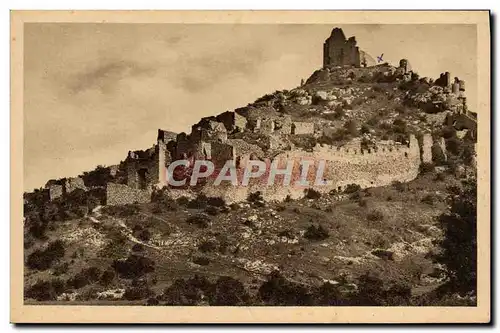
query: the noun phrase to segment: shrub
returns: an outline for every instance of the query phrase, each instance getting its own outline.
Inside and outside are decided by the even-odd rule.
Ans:
[[[188,203],[187,207],[193,209],[204,209],[207,205],[208,198],[203,194],[199,194],[196,198],[192,200]]]
[[[407,122],[399,118],[396,118],[393,122],[393,129],[394,133],[405,134],[407,134]]]
[[[212,252],[216,250],[217,249],[217,245],[214,241],[206,240],[208,241],[203,241],[198,247],[198,249],[202,252],[206,253],[207,252]]]
[[[27,266],[32,269],[42,270],[46,270],[52,267],[53,263],[64,256],[65,253],[64,244],[62,241],[58,240],[49,244],[45,250],[36,250],[27,257]]]
[[[252,203],[259,202],[263,201],[262,193],[260,191],[256,191],[258,192],[250,193],[247,199],[247,201]]]
[[[356,137],[358,134],[357,124],[356,121],[352,120],[348,120],[344,125],[344,128],[348,131],[351,136]]]
[[[198,215],[191,216],[188,218],[186,222],[189,224],[191,224],[195,225],[200,228],[206,228],[209,226],[210,222],[210,218],[207,216],[203,214],[196,214]]]
[[[114,260],[112,266],[117,274],[122,278],[131,279],[140,277],[155,270],[155,265],[154,261],[148,258],[138,255],[132,254],[125,260]]]
[[[70,286],[75,289],[79,289],[84,287],[89,284],[93,283],[99,280],[100,278],[101,273],[99,268],[93,266],[86,269],[83,269],[67,281],[67,285]]]
[[[217,207],[211,206],[207,206],[205,209],[205,211],[208,215],[215,216],[219,214],[219,209]]]
[[[432,206],[434,204],[436,197],[431,194],[429,194],[425,196],[421,199],[421,202]]]
[[[182,206],[186,206],[188,205],[190,200],[186,197],[182,196],[183,197],[178,198],[176,201],[178,205]]]
[[[313,189],[306,189],[305,192],[305,197],[308,199],[317,199],[321,198],[321,193]]]
[[[442,172],[440,172],[436,174],[435,180],[438,181],[444,181],[446,179],[446,175]]]
[[[128,300],[139,300],[148,298],[154,295],[153,291],[146,285],[141,285],[139,286],[133,286],[126,289],[122,297],[123,299]]]
[[[307,287],[296,283],[291,282],[286,279],[277,272],[272,272],[268,278],[268,280],[261,285],[258,291],[258,295],[262,301],[268,305],[278,306],[291,305],[296,305],[305,306],[314,304],[314,297]]]
[[[143,245],[141,244],[135,244],[132,248],[131,250],[134,252],[143,252],[145,249]]]
[[[138,238],[144,242],[148,242],[151,238],[151,233],[148,229],[144,229],[139,233]]]
[[[370,221],[379,221],[383,220],[384,216],[383,216],[382,212],[381,212],[377,210],[373,210],[367,214],[367,219]]]
[[[348,184],[344,190],[344,194],[351,194],[357,192],[361,190],[361,186],[357,184]]]
[[[108,269],[104,272],[102,274],[99,280],[99,283],[104,286],[108,286],[112,283],[115,278],[115,274],[114,271]]]
[[[210,260],[207,257],[201,256],[197,257],[194,257],[192,260],[193,263],[203,266],[209,265],[210,264]]]
[[[59,279],[55,279],[50,281],[45,281],[39,280],[33,285],[26,290],[25,291],[25,297],[30,299],[34,299],[38,301],[43,301],[56,300],[57,296],[63,293],[65,289],[65,282]]]
[[[54,267],[53,272],[54,275],[57,276],[67,273],[69,268],[69,263],[65,262]]]
[[[222,207],[226,206],[226,203],[224,199],[220,197],[210,197],[209,199],[208,197],[207,203],[211,206],[218,207]]]
[[[244,305],[248,303],[250,297],[243,284],[239,281],[231,277],[224,276],[219,278],[218,279],[213,288],[214,289],[213,294],[209,301],[210,305],[221,306],[231,306]]]
[[[392,185],[397,191],[401,192],[405,192],[407,189],[408,185],[399,181],[394,181],[393,180]]]
[[[358,204],[360,207],[367,207],[367,200],[363,199],[359,199]]]
[[[156,306],[160,304],[159,299],[158,301],[157,297],[152,297],[148,299],[146,303],[146,306]]]
[[[312,225],[310,225],[307,229],[304,235],[304,237],[310,240],[323,240],[329,237],[329,234],[327,230],[321,225],[316,226]]]
[[[206,298],[210,299],[213,292],[213,285],[204,277],[195,276],[187,280],[179,279],[175,280],[173,284],[165,289],[161,297],[165,301],[167,305],[198,305],[202,300],[202,298]]]

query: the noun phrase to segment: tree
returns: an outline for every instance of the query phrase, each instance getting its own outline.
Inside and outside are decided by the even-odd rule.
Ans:
[[[441,227],[444,232],[444,236],[439,244],[442,250],[436,255],[434,259],[446,267],[446,274],[449,280],[446,286],[449,291],[464,294],[471,292],[476,292],[477,288],[477,222],[477,184],[476,179],[471,178],[464,181],[463,187],[458,194],[450,194],[450,199],[451,203],[449,211],[441,215],[439,219]]]

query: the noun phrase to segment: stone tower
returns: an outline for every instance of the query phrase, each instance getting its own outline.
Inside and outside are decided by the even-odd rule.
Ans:
[[[341,28],[334,28],[331,33],[330,37],[325,40],[323,54],[323,67],[332,66],[349,66],[360,67],[361,63],[360,56],[360,50],[356,45],[357,43],[354,37],[346,38]]]

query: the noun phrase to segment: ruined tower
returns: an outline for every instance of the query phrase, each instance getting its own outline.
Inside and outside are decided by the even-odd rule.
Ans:
[[[354,36],[347,39],[346,38],[341,28],[334,28],[331,33],[330,37],[326,39],[324,43],[323,62],[323,67],[332,66],[351,66],[360,67],[361,63],[360,54],[360,50],[356,45],[357,43]]]

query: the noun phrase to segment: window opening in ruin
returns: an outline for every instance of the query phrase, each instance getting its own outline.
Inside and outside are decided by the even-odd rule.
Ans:
[[[137,171],[139,180],[139,189],[146,189],[147,187],[147,179],[146,177],[147,173],[147,169],[143,169],[145,168],[141,169],[140,169]]]

